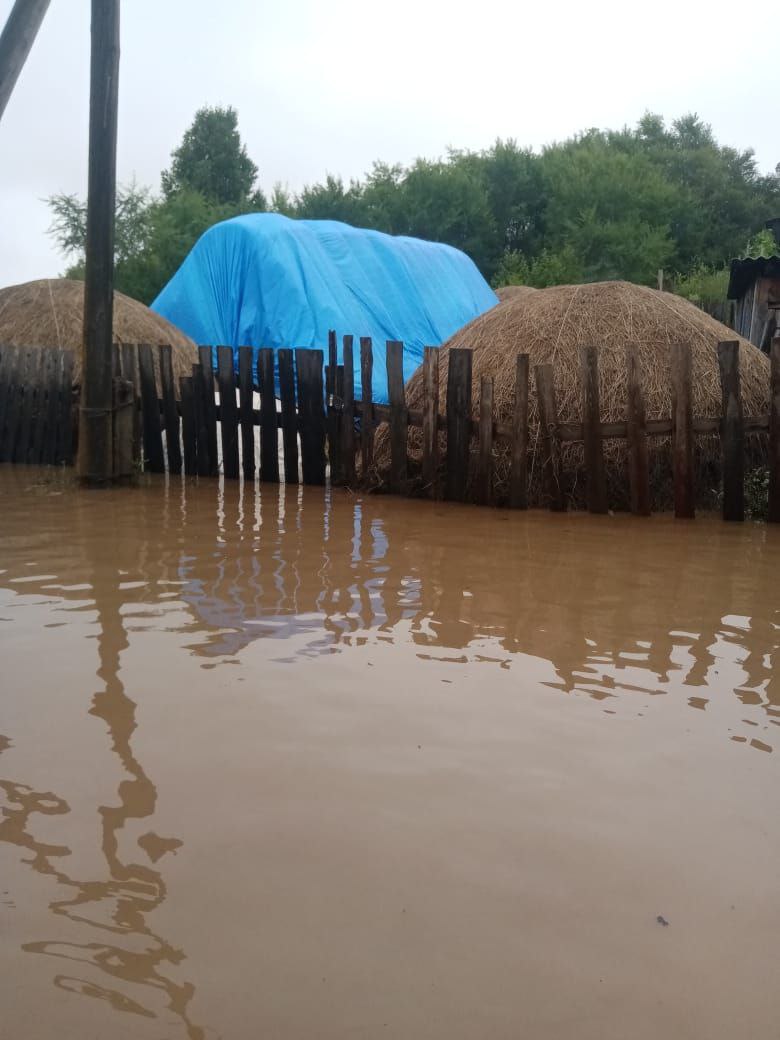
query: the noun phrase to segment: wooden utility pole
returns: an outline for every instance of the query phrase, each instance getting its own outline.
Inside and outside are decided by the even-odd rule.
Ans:
[[[0,120],[20,74],[25,63],[49,6],[50,0],[16,0],[0,37]]]
[[[88,202],[85,277],[82,395],[79,422],[79,475],[88,484],[102,484],[114,477],[112,430],[112,393],[113,359],[112,345],[118,91],[120,0],[92,0]]]

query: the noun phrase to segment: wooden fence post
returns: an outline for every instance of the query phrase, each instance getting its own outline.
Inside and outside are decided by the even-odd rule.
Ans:
[[[492,498],[493,456],[493,395],[494,385],[492,377],[482,376],[480,387],[479,446],[477,462],[476,485],[476,493],[475,497],[478,504],[489,505]]]
[[[445,492],[446,498],[453,501],[465,501],[467,492],[470,444],[472,381],[472,350],[462,348],[449,348],[449,356],[446,411],[447,417],[447,454]]]
[[[255,463],[253,409],[253,348],[249,346],[241,346],[238,351],[239,369],[239,408],[241,435],[242,461],[242,470],[245,480],[254,480],[255,470]]]
[[[206,380],[208,373],[208,369],[204,370],[204,365],[200,362],[192,365],[192,381],[194,416],[196,452],[195,468],[198,476],[210,476],[213,472],[211,457],[209,416],[209,403],[216,410],[213,392],[209,393],[206,387]]]
[[[512,447],[509,494],[509,508],[527,509],[527,472],[528,438],[529,378],[529,354],[518,354],[516,361],[516,373],[512,436]]]
[[[770,522],[780,523],[780,333],[776,333],[773,339],[770,350],[771,377],[770,390],[769,489],[769,509],[768,518]]]
[[[722,395],[722,414],[720,430],[723,482],[723,519],[729,521],[744,521],[744,426],[740,384],[739,355],[739,341],[726,341],[718,343],[718,357]]]
[[[439,348],[427,346],[424,350],[423,371],[423,444],[422,467],[423,482],[430,496],[435,498],[437,494],[439,461],[439,440],[438,427],[439,405]]]
[[[559,443],[557,406],[555,394],[553,365],[549,364],[535,365],[535,375],[539,416],[540,438],[543,457],[543,483],[549,502],[550,510],[561,511],[565,510],[565,501],[561,484],[560,450]]]
[[[206,456],[208,461],[207,475],[217,476],[219,472],[219,457],[217,429],[213,352],[211,346],[200,346],[198,350],[201,370],[202,414],[206,437],[205,453],[200,445],[198,452],[198,468],[201,473],[202,456]]]
[[[632,342],[627,345],[626,352],[627,378],[627,419],[628,463],[631,510],[633,514],[646,516],[650,514],[649,470],[645,404],[640,377],[638,344]]]
[[[373,463],[374,441],[374,419],[372,390],[373,358],[372,341],[370,337],[361,337],[360,341],[361,363],[361,461],[362,479],[364,483],[368,480],[369,471]]]
[[[335,485],[341,482],[341,475],[340,414],[340,400],[337,400],[337,380],[338,360],[337,339],[335,330],[329,330],[328,337],[328,360],[326,384],[328,459],[331,484]]]
[[[164,423],[166,435],[166,443],[168,470],[171,474],[180,474],[182,470],[182,461],[179,432],[179,417],[176,403],[172,362],[172,350],[170,346],[160,345],[159,350],[159,357]]]
[[[182,429],[182,437],[184,448],[184,471],[187,476],[195,475],[197,468],[197,442],[193,376],[180,378],[180,394]]]
[[[160,473],[165,471],[165,463],[162,442],[160,410],[156,384],[152,346],[148,344],[140,344],[138,350],[142,405],[143,434],[144,456],[151,472]]]
[[[403,375],[403,343],[398,341],[386,341],[386,365],[388,385],[388,393],[391,411],[389,425],[391,463],[389,484],[391,492],[401,494],[405,489],[407,474],[407,450],[408,416],[406,405]]]
[[[591,513],[602,514],[607,512],[607,497],[601,425],[598,362],[598,351],[594,345],[585,345],[580,352],[580,379],[581,383],[584,454],[586,472],[588,508]]]
[[[354,398],[354,372],[353,339],[352,335],[344,335],[342,344],[343,356],[343,400],[342,423],[342,475],[346,485],[352,487],[356,483],[354,421],[355,417]]]
[[[294,356],[292,348],[280,348],[277,355],[278,359],[283,440],[285,482],[289,484],[298,483],[299,477],[298,448],[298,426],[296,406],[296,385]]]
[[[218,363],[218,381],[220,397],[220,416],[222,443],[223,470],[225,477],[233,479],[239,478],[238,419],[235,386],[234,353],[230,346],[219,346],[217,351]]]
[[[296,349],[295,354],[301,447],[303,478],[304,484],[324,485],[326,468],[325,459],[325,441],[326,435],[323,388],[323,354],[322,350]]]
[[[89,154],[84,286],[83,353],[80,412],[79,475],[88,484],[106,483],[113,477],[112,416],[113,396],[112,345],[113,341],[114,263],[119,59],[120,55],[120,0],[91,0]],[[158,408],[156,417],[158,436],[150,447],[150,464],[154,472],[164,470]],[[158,457],[157,438],[161,443]]]
[[[260,348],[257,358],[257,380],[260,396],[260,479],[265,482],[279,483],[279,462],[278,427],[276,404],[274,360],[274,352],[272,348]]]
[[[693,518],[695,514],[694,498],[692,407],[691,399],[692,363],[690,343],[673,343],[671,350],[671,365],[673,428],[673,455],[674,477],[675,515],[678,518]]]
[[[133,383],[120,377],[115,377],[114,384],[113,412],[114,416],[113,443],[114,458],[113,462],[114,476],[118,478],[127,478],[133,475],[134,468],[133,447],[133,424],[134,392]],[[178,445],[178,418],[177,420],[177,447]],[[178,473],[181,469],[181,463],[179,458],[179,468]]]

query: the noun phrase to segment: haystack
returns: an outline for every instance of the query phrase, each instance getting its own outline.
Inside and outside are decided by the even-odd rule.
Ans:
[[[519,285],[506,285],[495,290],[500,302],[504,302],[510,299],[528,298],[529,296],[538,292],[539,290],[531,286]]]
[[[34,281],[0,289],[0,344],[19,346],[58,347],[74,352],[74,385],[80,385],[81,378],[84,282],[78,280],[57,279]],[[115,343],[171,344],[176,387],[181,376],[191,374],[191,365],[198,362],[197,347],[181,330],[139,302],[115,291],[113,327]]]
[[[602,422],[625,420],[626,388],[626,344],[637,343],[648,419],[671,417],[670,349],[673,342],[690,343],[692,351],[694,417],[719,417],[722,408],[717,351],[718,341],[739,339],[744,415],[766,414],[769,400],[769,365],[767,357],[724,325],[678,296],[625,282],[608,282],[583,285],[554,287],[511,297],[464,327],[440,349],[440,413],[445,411],[449,348],[458,347],[473,349],[473,417],[477,418],[481,376],[494,379],[494,413],[499,423],[512,423],[517,353],[530,355],[530,503],[543,505],[534,369],[535,364],[553,363],[559,418],[565,422],[581,421],[580,347],[589,343],[598,345]],[[701,505],[712,505],[720,480],[720,448],[717,436],[696,437],[697,497]],[[668,508],[672,497],[669,438],[649,438],[654,509]],[[605,441],[611,507],[626,508],[629,497],[625,440]],[[564,489],[574,507],[583,504],[585,485],[582,445],[566,444],[562,453]],[[510,451],[504,444],[495,445],[494,498],[499,503],[507,499]],[[383,428],[377,433],[374,479],[380,487],[389,464],[389,440]],[[422,369],[407,384],[407,403],[412,410],[422,406]],[[420,431],[410,431],[413,478],[418,468]],[[750,436],[748,447],[754,461],[766,452],[765,439]]]

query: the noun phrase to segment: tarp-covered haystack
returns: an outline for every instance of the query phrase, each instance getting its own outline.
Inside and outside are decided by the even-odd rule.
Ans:
[[[33,281],[0,289],[0,344],[13,346],[58,347],[74,352],[74,385],[80,385],[82,356],[84,282],[65,278]],[[168,321],[139,302],[116,291],[114,297],[113,331],[115,342],[171,346],[175,381],[178,388],[178,377],[191,374],[191,366],[198,361],[197,349],[192,340]],[[158,365],[155,349],[155,367]]]
[[[342,358],[341,336],[348,333],[354,337],[355,391],[360,395],[360,336],[373,338],[373,394],[376,401],[387,401],[385,346],[387,339],[404,341],[404,379],[408,379],[421,362],[425,345],[439,346],[466,323],[497,304],[497,298],[469,257],[451,246],[354,227],[335,221],[293,220],[275,213],[245,215],[216,224],[203,234],[172,279],[151,306],[202,344],[281,348],[320,348],[327,353],[329,329],[337,331],[339,363]]]
[[[647,418],[671,418],[670,349],[672,342],[691,343],[694,417],[720,417],[721,392],[717,354],[718,341],[739,339],[733,331],[678,296],[625,282],[609,282],[555,287],[511,297],[460,330],[440,350],[440,414],[445,413],[449,347],[473,349],[473,418],[478,418],[481,376],[494,379],[494,414],[499,423],[511,423],[515,393],[516,358],[519,352],[530,355],[530,503],[542,505],[541,474],[534,365],[550,362],[554,368],[559,421],[581,421],[580,347],[591,344],[598,345],[602,422],[614,422],[626,419],[626,346],[632,342],[638,344]],[[747,341],[740,339],[740,361],[744,415],[767,414],[769,398],[769,366],[767,357]],[[695,437],[697,495],[701,504],[712,504],[719,483],[720,449],[717,436]],[[671,500],[671,462],[668,438],[649,439],[653,507],[666,508]],[[626,508],[629,498],[625,440],[605,440],[610,504],[613,508]],[[564,488],[572,505],[584,504],[585,480],[582,444],[566,444],[562,452]],[[497,503],[506,500],[509,474],[509,448],[498,442],[495,447],[494,493]],[[376,483],[381,484],[389,463],[389,443],[385,428],[378,432],[375,457]],[[407,403],[412,410],[422,406],[422,370],[417,371],[407,385]],[[748,449],[755,461],[766,451],[763,440],[748,436]],[[419,430],[410,432],[410,452],[419,459]],[[442,454],[447,450],[442,437]]]

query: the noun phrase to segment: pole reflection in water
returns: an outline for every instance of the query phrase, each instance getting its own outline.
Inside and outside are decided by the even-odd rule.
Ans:
[[[202,1040],[205,1032],[190,1018],[188,1007],[194,995],[193,983],[175,981],[171,972],[185,960],[185,953],[153,929],[154,912],[164,902],[167,892],[163,872],[155,865],[182,845],[180,839],[160,836],[150,829],[136,840],[143,863],[121,852],[120,841],[128,823],[154,817],[158,791],[133,752],[132,738],[137,726],[135,702],[127,696],[120,675],[120,658],[128,643],[121,615],[121,570],[107,564],[106,554],[90,559],[92,541],[85,527],[89,514],[79,507],[70,514],[77,522],[80,577],[89,576],[97,624],[98,677],[101,686],[95,693],[88,713],[104,723],[111,747],[124,772],[115,804],[98,806],[101,848],[106,875],[93,878],[71,876],[65,867],[72,848],[35,839],[36,817],[66,815],[71,811],[66,800],[54,793],[37,791],[24,784],[0,778],[6,802],[0,821],[0,839],[29,853],[26,863],[36,872],[50,877],[72,894],[48,904],[52,913],[85,928],[90,940],[79,942],[36,940],[23,943],[23,951],[61,960],[64,970],[55,974],[52,982],[59,989],[106,1002],[114,1010],[153,1019],[165,1018],[165,1008],[179,1020],[181,1034],[193,1040]],[[138,559],[142,569],[149,567],[141,552]],[[32,591],[36,584],[26,583],[25,591]]]

